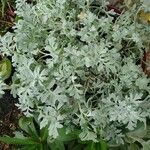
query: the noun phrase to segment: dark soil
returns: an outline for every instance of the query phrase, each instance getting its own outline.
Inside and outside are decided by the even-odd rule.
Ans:
[[[0,98],[0,136],[5,135],[14,136],[14,132],[17,130],[18,126],[17,123],[18,125],[18,119],[20,116],[21,115],[20,112],[15,105],[16,101],[10,93],[9,91],[5,91],[4,97]],[[0,143],[0,150],[12,150],[13,148],[13,147],[3,143]]]
[[[15,18],[16,16],[14,12],[15,10],[15,0],[3,0],[6,2],[5,5],[4,14],[2,14],[2,4],[0,0],[0,35],[4,35],[5,33],[9,31],[12,32],[12,27],[14,24]]]

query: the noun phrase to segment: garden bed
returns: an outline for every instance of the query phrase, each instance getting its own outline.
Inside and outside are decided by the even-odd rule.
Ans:
[[[0,102],[0,134],[5,135],[14,136],[14,131],[19,130],[13,138],[5,136],[0,137],[1,141],[11,144],[19,144],[18,148],[28,149],[53,150],[82,150],[84,146],[84,150],[115,150],[119,149],[132,150],[150,150],[149,118],[150,82],[149,73],[150,71],[149,66],[150,60],[149,53],[150,29],[149,31],[150,12],[147,1],[140,2],[139,0],[132,1],[128,0],[121,0],[109,1],[101,0],[97,1],[81,0],[80,2],[67,0],[47,1],[49,0],[24,1],[18,0],[16,6],[16,14],[14,14],[14,8],[8,4],[8,10],[6,7],[6,15],[3,16],[4,22],[12,24],[3,24],[5,29],[0,39],[1,53],[1,59],[0,66],[2,79],[0,83],[1,90],[0,94],[4,94]],[[7,145],[2,145],[3,149],[12,149]],[[19,119],[19,123],[17,125],[18,117],[25,115]],[[17,97],[15,100],[12,96]],[[23,112],[21,113],[17,108]]]

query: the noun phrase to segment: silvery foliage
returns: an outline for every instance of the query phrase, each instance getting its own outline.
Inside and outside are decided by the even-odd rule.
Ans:
[[[139,0],[144,4],[142,6],[146,12],[149,12],[150,10],[150,1],[148,0]]]
[[[7,85],[4,83],[2,79],[0,81],[0,99],[3,95],[4,94],[5,94],[4,90],[7,89]]]
[[[49,124],[49,134],[50,138],[56,138],[58,135],[58,129],[66,125],[68,132],[75,128],[80,128],[82,132],[79,136],[82,140],[89,140],[98,141],[98,137],[104,138],[110,142],[123,143],[124,134],[121,127],[125,127],[128,130],[133,130],[136,126],[138,121],[145,122],[150,113],[148,111],[150,107],[145,104],[149,103],[150,81],[144,73],[138,61],[142,58],[143,53],[143,49],[147,47],[149,43],[150,31],[148,27],[137,22],[135,18],[140,6],[136,6],[118,16],[112,11],[106,11],[105,6],[105,1],[99,1],[100,5],[94,9],[90,4],[94,1],[82,0],[78,1],[74,0],[36,0],[36,4],[29,4],[22,0],[16,0],[17,14],[19,18],[14,27],[14,33],[8,33],[0,39],[1,51],[2,55],[12,56],[12,61],[15,68],[15,72],[12,79],[11,91],[14,96],[19,98],[18,108],[22,110],[26,116],[38,115],[41,128]]]

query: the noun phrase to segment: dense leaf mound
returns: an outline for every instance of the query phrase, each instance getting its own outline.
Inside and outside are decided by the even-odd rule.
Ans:
[[[24,0],[16,0],[17,14],[17,21],[14,27],[14,33],[8,33],[4,36],[0,38],[1,53],[7,56],[11,56],[15,72],[12,79],[11,91],[15,98],[18,95],[19,99],[18,107],[23,111],[26,116],[37,116],[40,121],[40,127],[42,128],[49,124],[49,138],[57,138],[59,128],[66,127],[68,133],[76,128],[81,130],[79,136],[83,141],[88,140],[97,141],[101,139],[105,139],[111,143],[123,143],[124,139],[125,133],[136,128],[138,122],[143,122],[146,126],[146,119],[150,114],[150,107],[149,103],[150,97],[150,80],[144,72],[141,66],[141,60],[143,56],[144,49],[148,49],[150,38],[150,30],[148,25],[139,22],[137,14],[142,7],[142,3],[128,7],[122,6],[120,14],[108,8],[108,2],[104,0],[94,1],[96,0],[37,0],[33,3],[28,3]]]

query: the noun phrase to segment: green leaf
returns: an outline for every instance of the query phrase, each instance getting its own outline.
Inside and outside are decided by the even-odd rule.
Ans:
[[[94,142],[90,142],[92,143],[89,143],[86,149],[87,150],[96,150],[95,144],[96,145]]]
[[[42,146],[43,150],[50,150],[50,149],[47,143],[42,143]]]
[[[79,144],[71,148],[71,150],[83,150],[83,145]]]
[[[39,140],[40,137],[37,132],[34,126],[30,126],[28,127],[29,129],[29,133],[31,136],[32,137],[36,139],[37,140]]]
[[[147,125],[147,132],[145,136],[143,137],[146,138],[150,138],[150,125]]]
[[[58,135],[57,140],[59,140],[65,142],[74,140],[78,138],[78,134],[81,132],[78,130],[74,130],[73,132],[66,134],[66,129],[64,128],[63,128],[59,129],[58,133],[59,131],[59,137]]]
[[[23,146],[22,148],[18,148],[17,150],[38,150],[37,146],[35,145],[31,145],[27,146]]]
[[[33,118],[21,117],[19,120],[19,127],[27,133],[32,137],[39,139],[39,137],[36,130],[33,122]]]
[[[50,144],[50,146],[51,150],[65,150],[65,148],[63,142],[59,141],[55,141],[55,142]]]
[[[29,132],[29,128],[28,127],[31,123],[32,122],[32,118],[22,117],[19,119],[19,127],[27,133]]]
[[[15,138],[22,139],[26,139],[26,137],[22,134],[24,133],[20,132],[16,131],[15,134]]]
[[[45,127],[40,130],[40,134],[42,141],[45,141],[48,137],[48,126]]]
[[[12,66],[10,60],[7,58],[3,58],[1,62],[0,63],[0,71],[1,75],[4,80],[9,78],[11,74],[12,70]]]
[[[31,138],[21,139],[13,137],[3,136],[4,137],[0,137],[0,141],[8,144],[21,145],[31,145],[40,144],[37,142],[33,141],[33,139]]]
[[[44,150],[44,149],[42,142],[39,146],[39,150]]]
[[[101,141],[97,143],[91,142],[89,143],[86,150],[107,150],[107,145],[105,141],[101,140]]]
[[[96,143],[96,147],[98,145],[99,146],[100,144],[100,149],[103,150],[107,150],[107,143],[103,140],[101,140],[100,143]],[[97,150],[98,150],[98,149],[97,148]]]

